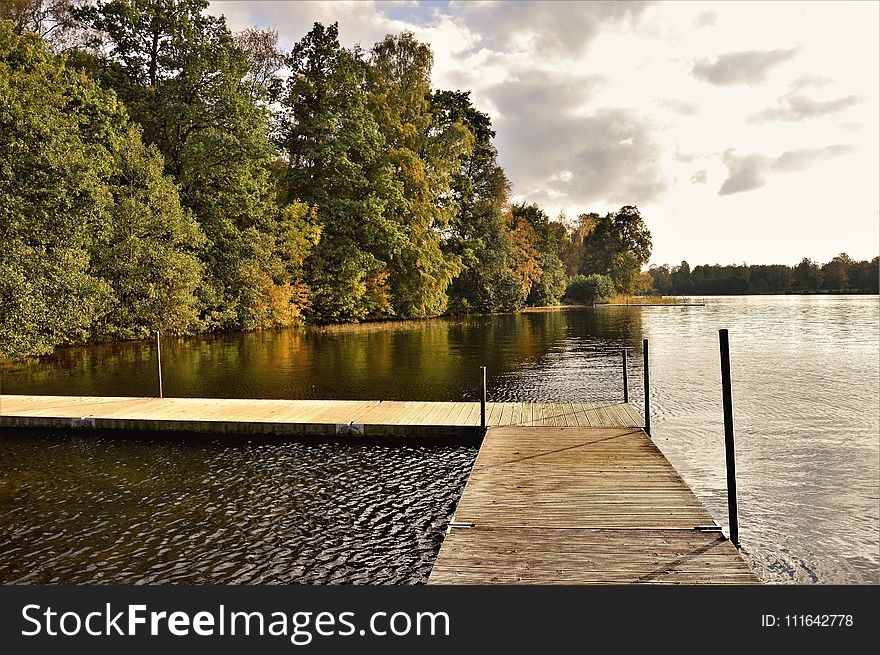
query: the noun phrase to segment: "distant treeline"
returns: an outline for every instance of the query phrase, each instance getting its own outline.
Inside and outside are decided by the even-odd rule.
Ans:
[[[807,293],[826,292],[849,293],[880,293],[880,258],[875,257],[870,261],[856,261],[843,253],[822,265],[805,257],[797,266],[779,265],[698,265],[692,269],[686,260],[678,266],[652,266],[649,270],[655,291],[665,294],[694,295],[732,295],[756,293]]]
[[[651,286],[643,268],[651,253],[651,237],[635,206],[605,215],[585,214],[572,223],[551,219],[536,205],[512,205],[508,180],[498,161],[490,117],[473,106],[468,92],[431,89],[432,52],[409,33],[390,35],[368,50],[340,46],[337,26],[316,24],[288,53],[279,51],[277,31],[250,28],[233,35],[222,18],[207,14],[207,0],[3,0],[0,9],[0,357],[48,353],[60,345],[146,337],[156,330],[174,334],[433,316],[450,313],[516,311],[525,305],[556,304],[571,287],[575,299],[594,300],[611,292],[631,293]]]

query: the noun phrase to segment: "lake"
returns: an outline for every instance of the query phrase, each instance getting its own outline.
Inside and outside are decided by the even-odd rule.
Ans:
[[[880,579],[880,303],[877,296],[751,296],[702,299],[704,307],[598,307],[375,325],[162,339],[163,381],[167,396],[343,399],[476,400],[479,365],[488,365],[490,401],[622,401],[621,347],[630,347],[630,402],[641,407],[641,339],[650,339],[653,439],[718,520],[727,525],[718,340],[718,328],[730,329],[741,535],[744,554],[764,581],[788,583],[877,583]],[[427,446],[181,443],[12,435],[0,447],[0,544],[3,580],[63,581],[362,582],[421,582],[425,578],[476,451],[467,445]],[[155,396],[155,348],[149,341],[62,349],[49,357],[2,364],[2,393]]]

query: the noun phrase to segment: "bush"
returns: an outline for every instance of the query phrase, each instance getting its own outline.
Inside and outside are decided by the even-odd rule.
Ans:
[[[597,274],[592,274],[587,276],[579,275],[573,277],[570,281],[565,293],[565,298],[568,302],[578,304],[593,304],[606,301],[615,291],[614,283],[609,276]]]

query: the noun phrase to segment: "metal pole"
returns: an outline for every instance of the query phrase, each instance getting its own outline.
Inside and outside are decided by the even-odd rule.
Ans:
[[[650,411],[650,394],[649,371],[649,350],[648,339],[643,339],[643,362],[644,396],[644,406],[645,432],[649,435],[651,434]]]
[[[161,361],[160,335],[159,331],[156,331],[156,342],[157,362],[158,380],[158,384],[159,398],[163,398],[162,376]]]
[[[739,547],[739,534],[737,501],[736,478],[735,446],[734,437],[731,386],[728,329],[719,329],[721,367],[726,462],[730,540],[735,546]]]
[[[629,401],[628,375],[627,364],[627,351],[625,347],[622,350],[623,378],[624,403],[628,403]]]
[[[480,392],[481,414],[481,430],[484,435],[487,429],[486,418],[487,388],[487,367],[482,366],[480,367],[481,373],[481,387]]]

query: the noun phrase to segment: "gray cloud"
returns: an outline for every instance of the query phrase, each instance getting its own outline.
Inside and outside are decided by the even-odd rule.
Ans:
[[[717,86],[721,86],[741,84],[755,84],[764,81],[769,70],[793,58],[797,51],[797,47],[789,49],[776,49],[768,51],[745,51],[722,54],[712,63],[705,59],[698,61],[693,65],[692,72],[696,77]]]
[[[659,102],[662,106],[675,113],[685,116],[691,116],[699,113],[699,107],[696,103],[675,98],[668,98]]]
[[[744,156],[737,156],[731,151],[726,151],[722,157],[723,163],[727,166],[729,175],[719,190],[719,195],[728,195],[753,190],[764,186],[770,165],[770,159],[764,155],[758,154],[752,154]]]
[[[708,180],[707,170],[698,170],[690,178],[691,182],[701,184],[707,184]]]
[[[821,160],[850,153],[855,150],[854,146],[846,144],[829,145],[823,148],[799,149],[785,152],[772,163],[772,171],[793,172],[804,170],[814,163]]]
[[[736,155],[731,149],[722,154],[722,160],[728,169],[728,176],[719,190],[719,195],[729,195],[753,190],[765,186],[770,173],[787,172],[796,172],[804,170],[816,162],[849,153],[855,150],[852,145],[838,144],[820,148],[798,149],[784,152],[776,158],[757,153],[741,156]]]
[[[811,73],[805,73],[797,78],[791,83],[791,87],[796,90],[809,87],[820,87],[825,86],[833,81],[831,78]]]
[[[709,10],[701,13],[694,18],[694,25],[699,28],[715,25],[718,17],[716,12]]]
[[[647,202],[660,196],[668,187],[660,162],[661,149],[653,137],[653,126],[636,112],[621,108],[589,110],[592,93],[606,81],[601,76],[588,76],[574,80],[566,73],[531,71],[486,90],[484,96],[502,113],[494,123],[497,133],[496,142],[502,162],[518,193],[527,201],[570,206],[604,200],[612,204]]]
[[[505,2],[483,3],[468,2],[456,3],[456,7],[469,29],[481,35],[483,46],[495,49],[507,49],[523,36],[529,36],[534,47],[533,51],[539,55],[581,56],[587,50],[603,26],[636,22],[651,2],[622,2],[604,1],[600,2]]]
[[[779,99],[777,107],[767,109],[754,115],[750,118],[750,122],[783,121],[798,121],[826,116],[843,111],[861,102],[862,98],[852,95],[825,101],[815,100],[802,95],[787,95]]]

